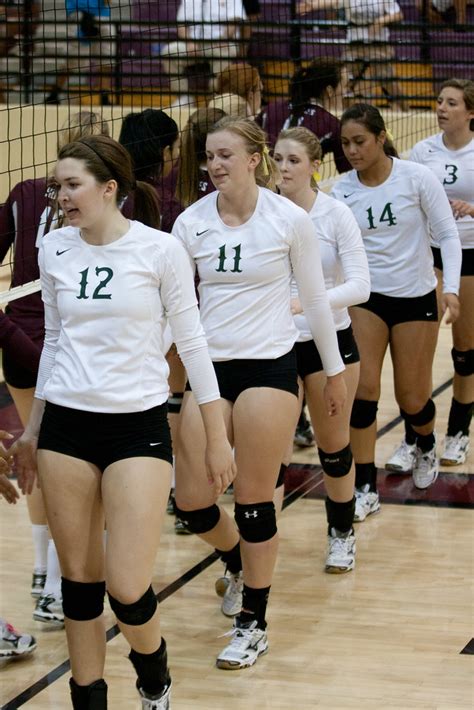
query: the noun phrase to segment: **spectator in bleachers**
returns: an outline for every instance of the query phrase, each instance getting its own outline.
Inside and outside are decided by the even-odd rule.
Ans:
[[[190,67],[208,62],[210,78],[222,71],[232,60],[239,56],[241,50],[240,35],[241,28],[246,19],[246,14],[241,0],[182,0],[177,12],[178,32],[178,41],[172,42],[164,47],[161,54],[165,71],[169,75],[171,93],[189,96],[189,80],[186,75]]]
[[[40,11],[40,6],[38,0],[30,0],[29,4],[22,0],[4,0],[0,2],[0,59],[14,53],[20,56],[22,53],[20,49],[16,50],[15,47],[19,44],[23,44],[34,36],[38,23],[38,18]],[[3,77],[0,86],[0,104],[6,101],[2,90],[8,88],[10,71],[7,63],[7,80],[4,84]]]
[[[178,202],[170,190],[165,180],[175,166],[179,156],[180,145],[179,130],[175,121],[164,111],[151,108],[141,112],[129,113],[123,120],[119,138],[119,142],[127,149],[133,160],[135,178],[148,183],[155,187],[160,205],[161,219],[160,230],[170,232],[176,218],[182,210]],[[133,197],[129,196],[122,208],[122,213],[128,218],[132,218],[133,208]]]
[[[74,74],[80,83],[82,72],[90,72],[90,90],[99,92],[101,105],[111,105],[111,100],[109,94],[112,85],[113,65],[115,61],[116,44],[115,39],[115,28],[111,20],[109,0],[66,0],[66,11],[70,20],[77,20],[78,25],[77,36],[77,42],[69,42],[65,67],[56,74],[56,81],[45,101],[49,104],[59,104],[62,92],[69,83],[70,75]]]
[[[251,110],[250,115],[255,117],[261,112],[263,84],[258,71],[255,67],[243,62],[239,62],[230,65],[217,75],[215,84],[216,94],[233,94],[242,97],[249,105]]]
[[[212,192],[216,189],[208,176],[206,154],[206,140],[208,131],[215,123],[226,115],[220,108],[206,108],[195,111],[190,117],[182,133],[181,140],[181,149],[179,166],[177,177],[176,195],[183,208],[186,208],[208,193]]]
[[[433,24],[439,24],[443,23],[449,26],[454,26],[455,29],[459,29],[467,23],[467,0],[431,0],[431,2],[424,3],[423,0],[417,0],[417,6],[421,13],[424,14],[424,4],[426,8],[426,17],[421,18]]]
[[[351,76],[350,85],[353,94],[358,98],[372,99],[370,92],[374,81],[380,84],[384,96],[391,101],[392,108],[406,109],[406,105],[401,97],[401,90],[396,82],[393,67],[395,52],[390,43],[389,24],[403,21],[403,14],[397,0],[302,0],[298,7],[298,14],[304,14],[317,10],[326,10],[343,9],[348,24],[347,41],[348,45],[342,56],[342,60],[350,65]]]
[[[300,126],[306,127],[316,135],[321,143],[322,157],[329,153],[333,153],[336,168],[340,173],[350,170],[351,166],[344,156],[341,144],[339,119],[329,111],[342,103],[347,80],[345,71],[337,60],[321,58],[313,61],[308,67],[297,70],[292,78],[290,85],[290,101],[281,99],[272,102],[266,106],[257,121],[267,133],[269,143],[273,147],[280,131],[293,127]]]
[[[250,106],[244,98],[236,94],[228,93],[223,94],[218,94],[212,98],[208,105],[209,109],[221,109],[225,114],[237,117],[247,118],[252,116],[251,110]]]

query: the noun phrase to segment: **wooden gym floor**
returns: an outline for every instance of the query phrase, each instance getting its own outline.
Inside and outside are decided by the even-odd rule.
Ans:
[[[381,471],[382,511],[356,527],[358,552],[356,570],[346,575],[328,575],[323,572],[326,529],[321,476],[314,448],[296,451],[286,482],[286,505],[279,523],[281,543],[268,614],[270,650],[253,668],[237,672],[219,671],[214,666],[215,655],[228,641],[220,637],[232,624],[221,614],[213,583],[223,570],[210,549],[195,536],[175,536],[172,516],[167,518],[153,583],[161,601],[163,633],[167,640],[173,681],[172,710],[354,709],[367,710],[467,710],[474,707],[473,554],[474,455],[463,466],[445,470],[431,489],[423,492],[414,490],[410,476],[390,476]],[[21,630],[35,635],[39,646],[32,656],[0,667],[0,702],[3,710],[24,707],[39,710],[68,708],[68,664],[64,630],[48,630],[32,619],[33,603],[29,591],[32,563],[31,532],[23,499],[16,507],[0,503],[0,614]],[[107,607],[108,643],[106,669],[111,710],[138,709],[131,664],[127,659],[128,648]],[[403,433],[392,393],[390,361],[387,356],[379,415],[379,438],[376,461],[381,468]],[[434,371],[434,387],[438,416],[437,428],[440,444],[444,434],[451,395],[450,331],[442,326]],[[2,389],[0,428],[19,428],[11,403]],[[222,498],[230,508],[229,495]]]

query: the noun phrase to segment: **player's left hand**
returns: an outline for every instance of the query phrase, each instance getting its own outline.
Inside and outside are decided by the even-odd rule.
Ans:
[[[443,314],[447,313],[446,322],[447,324],[451,324],[455,322],[459,316],[460,312],[460,305],[459,300],[457,295],[452,293],[443,293],[441,299],[441,308]]]
[[[347,396],[347,389],[343,373],[340,373],[334,376],[327,377],[326,383],[324,389],[324,399],[328,416],[332,417],[341,413],[345,404]]]

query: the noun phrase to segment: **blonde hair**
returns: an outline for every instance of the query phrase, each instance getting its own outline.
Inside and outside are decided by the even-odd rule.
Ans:
[[[247,102],[243,97],[236,94],[224,93],[213,97],[208,104],[208,109],[219,109],[229,116],[240,117],[245,118],[249,116],[250,110],[249,104]]]
[[[181,136],[181,147],[179,169],[176,192],[176,197],[184,207],[188,207],[198,199],[199,179],[199,172],[200,164],[206,160],[205,145],[208,132],[213,125],[225,115],[224,111],[217,108],[202,108],[197,110],[190,116]]]
[[[274,190],[281,179],[280,171],[276,163],[270,155],[268,150],[266,136],[265,132],[252,120],[247,118],[235,118],[230,116],[226,116],[219,121],[208,131],[208,135],[223,131],[228,131],[240,137],[243,141],[249,155],[256,153],[260,154],[261,159],[255,170],[255,180],[258,185]]]
[[[97,113],[86,111],[81,111],[70,116],[65,122],[58,133],[58,152],[66,145],[76,141],[81,137],[97,135],[104,135],[109,136],[110,134],[108,123]]]
[[[320,142],[316,135],[310,130],[304,127],[294,127],[281,131],[276,141],[286,139],[295,141],[296,142],[303,146],[310,161],[321,161],[322,157],[322,150]],[[317,187],[317,181],[314,175],[311,178],[311,187],[316,190]]]

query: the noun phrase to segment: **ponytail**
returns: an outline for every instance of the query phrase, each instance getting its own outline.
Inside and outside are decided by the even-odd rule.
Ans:
[[[156,191],[154,187],[147,183],[142,181],[137,181],[134,186],[133,195],[133,218],[154,229],[160,229],[161,219],[160,208]]]

